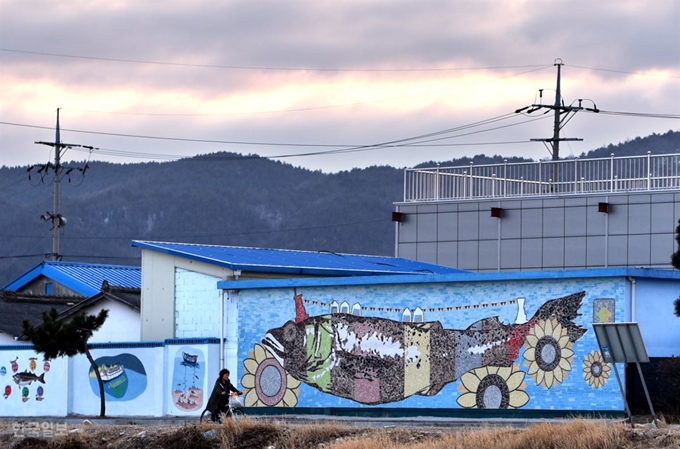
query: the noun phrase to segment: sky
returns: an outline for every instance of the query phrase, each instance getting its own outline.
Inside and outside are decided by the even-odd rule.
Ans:
[[[263,156],[313,170],[332,172],[379,165],[410,167],[425,161],[444,161],[478,154],[528,157],[536,160],[552,157],[544,143],[530,140],[553,137],[554,114],[547,108],[515,113],[526,105],[554,105],[558,66],[561,74],[561,95],[565,106],[581,106],[585,109],[565,118],[559,137],[573,140],[561,143],[560,157],[567,157],[649,134],[680,130],[680,0],[602,0],[598,1],[522,0],[347,0],[225,0],[0,0],[0,167],[46,163],[53,155],[51,147],[34,142],[54,142],[57,108],[60,116],[61,142],[97,148],[73,147],[64,151],[64,161],[107,161],[121,163],[171,160],[222,151]]]

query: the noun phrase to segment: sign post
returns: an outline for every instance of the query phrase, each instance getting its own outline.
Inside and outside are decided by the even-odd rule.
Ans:
[[[634,362],[637,367],[649,407],[652,414],[653,422],[656,423],[656,415],[646,385],[640,365],[640,363],[649,363],[649,358],[637,323],[594,323],[593,326],[602,355],[605,362],[613,364],[614,369],[627,413],[630,419],[631,427],[633,424],[632,415],[627,403],[625,391],[621,382],[617,368],[615,363],[625,363]]]

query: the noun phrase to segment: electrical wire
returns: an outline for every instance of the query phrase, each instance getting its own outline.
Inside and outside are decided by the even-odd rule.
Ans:
[[[598,110],[596,111],[587,109],[584,111],[588,112],[607,115],[628,116],[634,117],[649,118],[675,119],[680,119],[680,115],[674,114],[666,114],[646,113],[628,112],[616,111],[612,111]]]
[[[381,218],[376,219],[332,224],[273,230],[254,231],[230,233],[221,233],[217,234],[209,233],[200,233],[178,234],[167,236],[161,235],[159,236],[147,237],[154,240],[167,240],[189,238],[218,237],[231,237],[282,233],[289,232],[294,232],[333,228],[387,222],[391,220]],[[134,237],[86,237],[61,235],[61,241],[76,240],[128,240],[138,240],[140,236]],[[7,238],[25,238],[48,239],[53,237],[43,235],[39,236],[31,235],[0,234],[0,237]]]
[[[618,70],[589,67],[567,64],[563,64],[566,66],[583,69],[598,71],[617,73],[634,75],[643,76],[657,77],[666,78],[680,78],[680,76],[674,75],[655,74],[634,72],[624,71]]]
[[[505,66],[469,67],[421,68],[405,69],[351,69],[341,68],[295,67],[255,66],[227,65],[183,63],[162,61],[141,60],[118,58],[109,58],[67,54],[21,50],[4,48],[0,48],[0,51],[7,52],[45,56],[100,61],[129,63],[202,68],[213,68],[222,69],[268,71],[298,71],[307,72],[311,71],[322,72],[437,72],[456,71],[479,70],[495,70],[525,68],[548,67],[544,64]]]
[[[324,144],[269,142],[238,141],[222,140],[195,139],[161,136],[138,135],[62,128],[62,131],[89,134],[142,139],[216,144],[229,145],[274,146],[297,147],[336,148],[336,150],[278,155],[269,157],[274,159],[281,158],[311,156],[330,154],[336,154],[348,152],[365,151],[397,146],[397,144],[455,132],[489,124],[502,120],[517,117],[515,113],[508,113],[503,115],[456,127],[410,137],[373,144],[360,145],[338,144]],[[154,153],[144,153],[126,152],[109,149],[99,149],[103,154],[114,155],[129,157],[142,157],[146,156],[150,158],[161,157],[165,158],[169,155]],[[48,127],[0,121],[1,125],[16,126],[43,129],[53,129]],[[178,159],[186,156],[170,155],[168,159]],[[80,149],[73,147],[76,151]]]

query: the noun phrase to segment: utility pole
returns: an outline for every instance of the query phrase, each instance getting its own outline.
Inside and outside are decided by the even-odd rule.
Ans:
[[[578,106],[565,106],[562,96],[561,89],[561,68],[564,64],[559,57],[554,64],[557,68],[557,77],[555,95],[555,100],[553,105],[540,104],[533,104],[517,110],[515,112],[520,113],[526,110],[526,114],[530,114],[540,109],[552,109],[554,113],[554,117],[553,134],[551,138],[541,138],[529,139],[532,141],[537,141],[549,144],[553,163],[553,174],[552,181],[555,187],[559,186],[558,171],[558,167],[560,144],[561,141],[581,141],[584,139],[578,138],[560,138],[560,131],[577,112],[583,110],[587,110],[593,112],[599,112],[593,101],[593,108],[584,108],[582,105],[583,99],[578,99]],[[540,97],[542,100],[543,89],[539,89]]]
[[[60,185],[64,172],[64,168],[61,163],[61,156],[66,149],[74,147],[80,147],[94,150],[94,147],[75,144],[65,144],[61,142],[59,116],[60,108],[57,108],[56,130],[54,142],[38,141],[34,143],[53,147],[54,151],[54,193],[53,212],[47,212],[41,216],[41,220],[51,222],[52,226],[52,252],[48,255],[52,260],[57,261],[61,259],[60,248],[60,230],[66,225],[67,219],[61,215],[60,202]],[[51,168],[49,163],[42,166],[37,173],[47,173]],[[85,167],[76,169],[81,172],[83,177],[88,167],[87,164]],[[35,166],[28,168],[29,174]],[[68,169],[67,174],[71,172],[73,169]]]

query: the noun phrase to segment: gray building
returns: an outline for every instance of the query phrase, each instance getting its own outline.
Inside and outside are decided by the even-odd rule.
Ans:
[[[641,267],[670,268],[670,257],[675,248],[675,228],[680,218],[680,154],[647,156],[597,159],[577,159],[517,164],[409,169],[405,171],[404,201],[395,204],[396,256],[481,272],[556,269],[579,269],[601,267]]]

